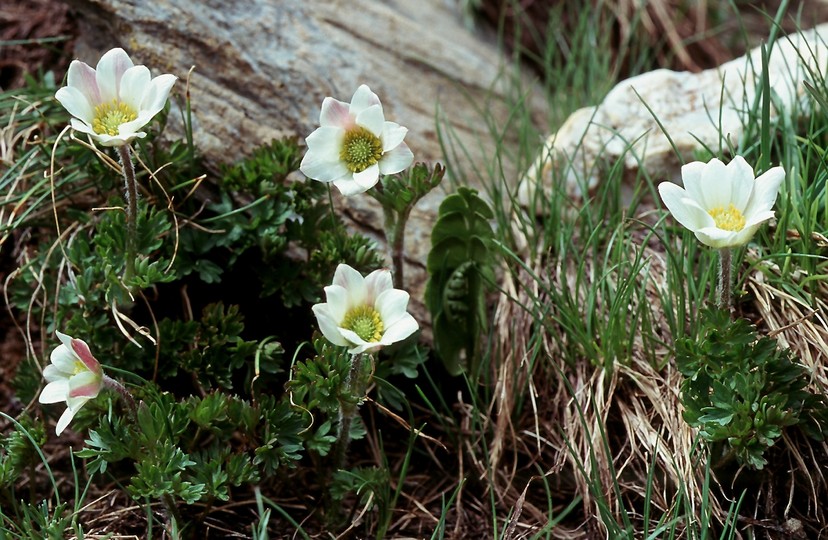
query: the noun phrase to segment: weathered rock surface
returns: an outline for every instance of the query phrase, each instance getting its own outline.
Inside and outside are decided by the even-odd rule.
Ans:
[[[480,140],[489,140],[486,124],[472,104],[480,104],[498,77],[502,60],[493,42],[464,28],[461,16],[445,0],[278,0],[137,0],[70,0],[80,15],[81,34],[75,54],[91,64],[106,50],[117,45],[125,48],[135,61],[149,66],[155,72],[169,72],[181,77],[176,90],[182,93],[189,68],[195,66],[190,82],[196,144],[213,161],[235,160],[257,145],[283,135],[307,135],[316,127],[322,99],[330,95],[347,102],[359,84],[365,83],[382,98],[386,118],[410,128],[406,141],[419,161],[439,160],[442,156],[435,126],[437,104],[444,112],[450,128],[474,157],[494,150],[480,146]],[[441,194],[432,194],[411,215],[406,278],[415,301],[421,300],[430,232]],[[381,211],[370,197],[354,197],[339,202],[355,227],[379,238]],[[494,99],[489,112],[507,116]]]
[[[736,147],[743,137],[748,111],[752,109],[759,90],[762,66],[761,49],[757,48],[746,55],[715,68],[697,73],[679,72],[663,69],[643,74],[620,82],[598,106],[579,109],[570,116],[557,132],[549,136],[539,156],[520,181],[519,201],[529,207],[539,185],[549,190],[554,177],[564,182],[568,194],[581,196],[582,187],[595,188],[606,165],[622,158],[628,171],[643,167],[653,176],[680,182],[678,151],[684,161],[693,160],[693,153],[705,146],[712,149],[727,148],[727,140]],[[773,96],[771,118],[777,118],[781,114],[803,114],[808,112],[809,104],[804,83],[812,79],[814,73],[825,75],[828,62],[828,23],[813,29],[778,39],[773,46],[768,63],[769,78]]]

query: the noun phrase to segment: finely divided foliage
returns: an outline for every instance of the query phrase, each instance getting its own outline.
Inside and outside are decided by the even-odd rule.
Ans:
[[[76,59],[62,88],[45,81],[0,98],[3,153],[0,247],[4,248],[5,299],[25,344],[0,369],[0,509],[0,539],[131,537],[272,537],[659,538],[818,537],[826,520],[828,399],[826,247],[828,167],[824,159],[828,114],[797,118],[797,111],[769,112],[773,94],[764,65],[755,104],[746,105],[744,140],[701,150],[681,168],[682,186],[625,167],[626,159],[597,166],[604,180],[578,200],[566,186],[579,169],[556,170],[530,212],[516,204],[513,177],[534,160],[539,140],[526,100],[537,93],[510,72],[495,88],[513,104],[506,119],[476,103],[490,130],[494,152],[463,148],[437,124],[449,165],[414,163],[405,127],[387,120],[379,96],[361,84],[348,102],[324,98],[317,128],[304,139],[271,140],[236,163],[206,163],[195,149],[190,104],[172,73],[155,76],[117,47],[104,54],[94,68]],[[608,27],[604,8],[588,3],[577,13],[551,9],[543,69],[554,119],[600,98],[620,69],[637,69],[653,59],[650,49],[617,57],[608,45],[619,33],[634,41],[645,12]],[[450,179],[430,231],[431,249],[425,261],[405,251],[407,220],[445,177]],[[371,238],[352,232],[341,219],[330,183],[344,196],[373,197],[384,217]],[[805,96],[815,105],[828,103],[825,81],[815,70]],[[728,301],[714,309],[717,249],[727,282]],[[169,114],[182,115],[185,134],[160,136]],[[58,138],[67,124],[96,143]],[[120,194],[118,171],[128,191]]]

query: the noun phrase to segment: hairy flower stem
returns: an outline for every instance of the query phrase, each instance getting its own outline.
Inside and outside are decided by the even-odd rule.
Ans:
[[[129,145],[122,145],[118,147],[125,184],[126,212],[127,229],[126,234],[124,283],[128,283],[134,275],[135,261],[136,257],[137,223],[137,202],[138,194],[134,167],[131,156]]]
[[[720,260],[720,265],[718,289],[718,304],[720,308],[730,310],[731,308],[732,254],[730,248],[722,248],[719,250]]]
[[[135,419],[137,414],[137,406],[135,400],[130,392],[126,388],[126,387],[119,382],[104,374],[102,380],[103,384],[105,387],[115,391],[123,398],[128,408],[133,419]]]
[[[363,354],[356,354],[351,356],[351,365],[344,382],[344,399],[340,399],[338,436],[335,443],[334,470],[342,469],[345,465],[347,450],[350,440],[350,432],[353,419],[358,409],[358,403],[361,398],[360,376],[362,369]]]

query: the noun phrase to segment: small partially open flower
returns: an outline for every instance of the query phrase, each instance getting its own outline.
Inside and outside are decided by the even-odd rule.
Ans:
[[[312,309],[317,318],[322,333],[332,344],[351,347],[348,351],[353,354],[376,351],[380,348],[402,340],[408,337],[418,329],[417,321],[407,312],[409,293],[393,288],[391,273],[387,270],[377,270],[364,277],[356,270],[345,264],[339,264],[335,272],[333,284],[324,288],[327,302],[314,305]]]
[[[85,63],[77,60],[71,62],[67,77],[67,86],[59,89],[55,96],[73,117],[71,123],[73,129],[90,135],[103,146],[122,146],[137,138],[144,138],[147,134],[140,130],[149,123],[154,116],[164,108],[171,88],[177,78],[170,74],[164,74],[151,79],[150,70],[142,65],[134,65],[124,49],[116,48],[105,53],[94,69]]]
[[[333,182],[343,195],[349,196],[365,192],[377,183],[380,175],[392,174],[402,171],[413,162],[413,153],[403,141],[408,129],[385,119],[380,99],[365,85],[361,85],[354,94],[349,104],[330,97],[324,98],[320,115],[320,127],[306,138],[308,149],[300,165],[301,172],[310,178],[324,182]]]
[[[669,182],[662,182],[658,187],[662,200],[676,220],[695,234],[699,241],[714,248],[728,248],[744,245],[751,239],[760,225],[775,216],[772,208],[775,203],[780,185],[786,175],[782,167],[774,167],[755,179],[753,170],[741,156],[737,156],[726,166],[716,157],[707,163],[694,162],[684,165],[681,170],[684,189]]]
[[[45,404],[66,401],[67,408],[58,421],[55,434],[60,435],[71,421],[76,413],[91,399],[96,397],[103,386],[103,373],[100,363],[95,359],[86,343],[82,340],[73,338],[60,332],[56,332],[61,344],[52,351],[50,358],[51,364],[45,367],[43,371],[44,377],[48,383],[44,388],[39,398],[39,402]]]

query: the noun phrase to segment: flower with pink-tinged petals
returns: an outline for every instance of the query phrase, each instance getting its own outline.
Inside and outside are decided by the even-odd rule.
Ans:
[[[323,101],[320,116],[320,126],[306,138],[307,151],[300,165],[301,172],[310,178],[324,182],[331,182],[346,196],[363,193],[378,183],[380,175],[394,174],[407,168],[413,162],[413,153],[403,141],[408,129],[385,119],[381,102],[367,85],[361,85],[354,94],[349,104],[327,96]]]
[[[58,421],[55,434],[60,435],[80,409],[91,399],[96,398],[103,386],[103,371],[101,365],[92,354],[87,344],[82,340],[71,337],[60,332],[56,332],[61,344],[52,351],[50,358],[51,364],[44,367],[43,374],[48,384],[44,388],[39,397],[39,402],[45,404],[63,402],[67,402],[67,408]]]
[[[336,269],[332,285],[324,287],[327,302],[314,305],[312,309],[317,318],[322,333],[333,345],[348,346],[351,354],[371,353],[383,347],[407,338],[419,328],[418,323],[407,311],[409,296],[407,292],[393,288],[391,273],[387,270],[377,270],[364,277],[356,270],[345,264],[340,264]]]
[[[149,69],[142,65],[135,65],[123,49],[114,48],[104,54],[94,69],[85,63],[77,60],[71,62],[67,77],[67,86],[60,88],[54,96],[73,117],[70,124],[74,130],[88,134],[102,146],[123,146],[135,139],[145,137],[146,133],[140,130],[165,107],[171,88],[178,77],[165,73],[152,79]]]

